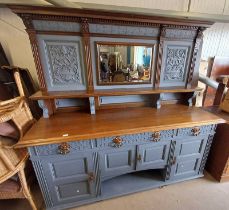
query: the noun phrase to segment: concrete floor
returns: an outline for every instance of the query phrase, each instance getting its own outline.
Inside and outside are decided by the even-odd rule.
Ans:
[[[71,210],[139,210],[207,210],[229,210],[229,182],[221,183],[216,182],[208,175],[203,178],[193,180],[175,184],[164,187],[160,189],[155,189],[120,197],[92,204],[70,209]],[[28,204],[25,200],[5,200],[0,202],[0,210],[30,210],[30,206]],[[36,186],[35,192],[37,203],[41,206],[42,200],[39,192]],[[40,209],[44,209],[42,206]]]

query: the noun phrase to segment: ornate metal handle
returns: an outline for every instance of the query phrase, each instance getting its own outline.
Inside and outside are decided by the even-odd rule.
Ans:
[[[152,139],[153,142],[157,142],[161,140],[160,137],[161,139],[161,135],[159,131],[157,131],[152,134],[153,141]]]
[[[66,143],[61,143],[58,147],[58,148],[60,154],[65,155],[69,153],[70,153],[70,145],[69,144],[65,142]]]
[[[95,180],[94,174],[95,173],[92,172],[88,173],[88,178],[89,182],[91,182]]]
[[[176,157],[174,157],[172,161],[172,165],[175,165],[176,163]]]
[[[113,142],[112,146],[115,147],[119,148],[120,147],[124,144],[122,142],[124,141],[121,139],[122,138],[118,136],[116,137],[112,140]]]
[[[200,128],[199,127],[195,127],[192,129],[192,133],[194,136],[198,136],[200,133]]]
[[[138,159],[136,160],[140,162],[142,159],[142,158],[141,154],[138,154],[136,159]]]

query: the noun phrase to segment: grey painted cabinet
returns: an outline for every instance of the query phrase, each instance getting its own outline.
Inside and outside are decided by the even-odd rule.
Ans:
[[[136,146],[135,145],[131,145],[129,146],[125,146],[121,148],[117,148],[109,149],[102,151],[99,152],[100,163],[101,173],[102,178],[104,179],[115,176],[131,172],[136,169],[135,168],[136,150]]]
[[[137,148],[137,156],[136,158],[137,162],[136,167],[137,170],[142,170],[158,168],[163,168],[165,167],[167,163],[170,141],[166,140],[168,141],[158,142],[154,142],[147,144],[139,145]]]
[[[40,161],[42,169],[44,172],[45,179],[48,187],[49,192],[48,193],[51,198],[50,198],[55,205],[70,203],[87,199],[91,198],[96,196],[95,180],[93,160],[93,153],[86,153],[80,152],[82,153],[71,155],[61,156],[57,155],[47,158],[42,158]]]
[[[108,137],[81,141],[74,141],[69,143],[69,153],[63,155],[59,153],[59,144],[29,147],[31,157],[35,170],[45,201],[47,209],[51,210],[62,209],[96,201],[124,194],[131,193],[146,189],[154,188],[176,182],[203,176],[203,171],[211,143],[215,130],[216,125],[207,125],[196,128],[186,128],[161,131],[155,140],[155,133],[150,132],[128,135]],[[117,144],[114,140],[121,139],[121,143]]]
[[[171,170],[170,175],[170,180],[173,179],[177,179],[186,178],[192,176],[198,175],[203,155],[206,145],[208,139],[209,138],[205,136],[202,136],[198,137],[186,137],[181,139],[175,140],[175,145],[176,143],[174,155],[173,157]]]

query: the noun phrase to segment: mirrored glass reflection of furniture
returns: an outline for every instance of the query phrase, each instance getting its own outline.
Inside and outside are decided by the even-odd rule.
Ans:
[[[97,42],[97,75],[99,85],[112,84],[124,84],[129,83],[127,84],[146,83],[151,83],[151,79],[153,62],[153,57],[154,45],[135,43],[119,43],[101,42]]]

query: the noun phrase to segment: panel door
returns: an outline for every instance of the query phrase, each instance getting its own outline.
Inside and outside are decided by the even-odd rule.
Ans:
[[[109,149],[102,151],[99,152],[99,154],[101,173],[102,179],[104,179],[116,176],[130,172],[134,170],[135,170],[135,166],[136,160],[135,161],[136,155],[136,147],[135,145],[131,145],[129,146],[125,146],[125,147]]]
[[[80,154],[68,155],[70,154],[64,155],[60,155],[53,157],[46,157],[41,161],[48,187],[50,191],[51,197],[54,204],[55,205],[69,203],[91,198],[96,196],[95,183],[95,176],[93,166],[93,153],[78,153]]]
[[[154,142],[147,144],[139,145],[137,149],[137,161],[136,168],[137,170],[154,169],[159,168],[163,168],[166,166],[168,157],[170,142],[171,141],[165,141],[163,142]]]
[[[207,140],[206,136],[201,136],[203,137],[189,137],[182,139],[176,141],[175,151],[174,153],[173,160],[171,161],[172,167],[171,165],[170,179],[179,179],[186,178],[194,176],[198,174],[203,155],[206,146]]]

